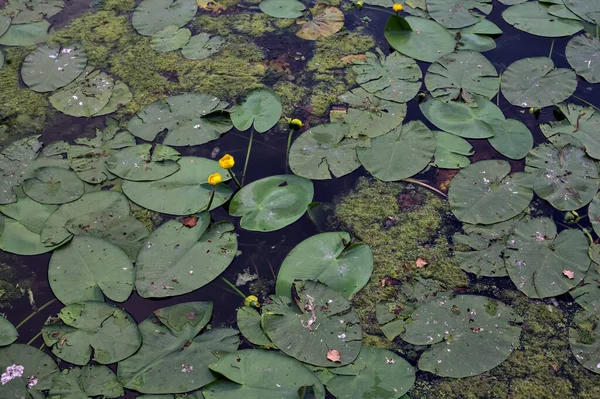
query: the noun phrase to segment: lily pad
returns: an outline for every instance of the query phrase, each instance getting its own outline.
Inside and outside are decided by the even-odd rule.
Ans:
[[[232,224],[227,222],[217,222],[208,229],[209,216],[206,212],[198,215],[201,220],[193,227],[186,226],[179,220],[171,220],[162,225],[148,237],[146,244],[140,251],[137,257],[135,283],[138,294],[143,297],[159,298],[180,295],[197,290],[217,278],[231,263],[236,256],[237,248],[237,238]]]
[[[70,45],[72,46],[58,47],[40,46],[26,57],[21,68],[21,75],[24,83],[31,89],[37,92],[50,92],[65,86],[77,78],[85,69],[87,62],[87,55],[85,49],[79,45]]]
[[[430,16],[439,23],[447,28],[461,28],[473,25],[485,18],[492,10],[492,0],[463,0],[459,2],[455,0],[427,0],[427,10]]]
[[[536,57],[518,60],[509,66],[502,75],[502,94],[511,104],[523,107],[544,107],[557,104],[567,99],[574,93],[577,86],[577,79],[574,71],[566,68],[555,68],[552,59],[545,57]]]
[[[596,312],[588,310],[581,310],[575,316],[573,320],[573,325],[569,330],[569,340],[572,353],[579,363],[585,368],[597,374],[600,374],[600,367],[597,366],[600,364],[600,317]]]
[[[265,232],[278,230],[293,223],[302,217],[307,210],[308,205],[312,202],[314,191],[313,183],[305,178],[293,175],[277,175],[261,179],[245,186],[236,193],[230,202],[229,211],[232,216],[241,216],[240,227],[248,230]]]
[[[296,34],[299,37],[306,40],[316,40],[331,36],[341,30],[344,25],[344,15],[341,10],[335,7],[331,7],[324,4],[318,5],[311,9],[312,19],[303,24],[300,29]]]
[[[588,22],[596,24],[598,23],[598,16],[600,13],[600,4],[592,0],[563,0],[565,5],[574,13]]]
[[[193,19],[197,12],[197,4],[195,0],[143,0],[136,8],[132,17],[132,22],[133,26],[138,33],[145,36],[151,36],[170,25],[174,25],[180,27],[186,24]]]
[[[453,52],[455,48],[455,39],[446,28],[434,21],[423,18],[415,17],[408,17],[404,18],[393,15],[387,21],[384,32],[386,40],[396,50],[414,59],[427,62],[433,62],[442,56]]]
[[[310,237],[299,244],[288,254],[282,264],[277,277],[276,288],[276,294],[280,297],[292,298],[291,288],[295,280],[312,280],[321,282],[341,294],[346,298],[350,298],[364,287],[370,279],[373,269],[373,257],[370,247],[363,243],[352,243],[349,233],[344,232],[331,232],[320,234]]]
[[[123,82],[119,80],[114,81],[114,85],[111,96],[108,103],[98,112],[93,116],[101,116],[109,114],[114,112],[118,110],[120,106],[125,105],[132,101],[133,95],[128,86]]]
[[[565,293],[578,284],[584,277],[591,265],[591,261],[587,253],[589,243],[583,232],[577,229],[566,229],[557,234],[556,227],[553,221],[545,216],[528,220],[523,220],[517,224],[514,231],[508,240],[505,255],[505,264],[510,277],[520,291],[532,298],[542,298],[553,297]],[[574,278],[569,278],[564,272],[565,270],[573,273]]]
[[[474,152],[472,145],[464,139],[456,135],[439,131],[432,131],[433,134],[436,140],[436,147],[433,160],[432,165],[442,169],[455,169],[462,168],[470,164],[469,156],[473,156]]]
[[[117,302],[125,302],[133,290],[135,275],[133,265],[127,254],[117,246],[99,238],[88,236],[76,236],[66,245],[55,251],[50,260],[48,274],[51,289],[56,297],[64,304],[87,301],[103,301],[105,295],[111,300]]]
[[[13,344],[7,347],[0,348],[0,370],[4,373],[8,367],[16,365],[23,367],[23,375],[13,379],[4,384],[0,385],[0,397],[7,398],[32,398],[45,397],[42,391],[50,389],[53,380],[60,371],[52,358],[42,351],[30,346],[21,344]],[[37,376],[37,384],[29,388],[29,377]]]
[[[262,316],[262,325],[265,332],[276,346],[284,353],[302,362],[317,366],[328,367],[337,367],[349,364],[355,360],[361,349],[362,330],[357,313],[352,308],[350,303],[339,293],[322,284],[310,281],[294,282],[294,306],[288,298],[272,297],[273,303],[265,305]],[[340,359],[329,360],[327,354],[335,350]]]
[[[534,35],[546,37],[556,37],[569,36],[583,29],[582,23],[569,19],[565,19],[554,16],[548,13],[549,5],[540,3],[536,1],[529,1],[521,4],[514,5],[505,10],[502,14],[503,19],[508,23],[518,29]]]
[[[303,392],[310,392],[310,398],[325,399],[325,389],[317,377],[301,363],[282,354],[261,350],[243,350],[228,354],[209,366],[212,371],[228,379],[226,380],[218,380],[203,389],[203,393],[206,399],[233,399],[240,398],[257,399],[264,398],[295,399],[301,397]]]
[[[237,325],[242,335],[250,342],[255,345],[270,348],[275,348],[275,346],[264,332],[261,325],[261,316],[257,309],[247,306],[243,306],[237,309]]]
[[[526,170],[535,175],[533,187],[536,194],[550,203],[556,209],[564,211],[579,209],[592,201],[598,189],[598,170],[595,162],[580,148],[568,145],[559,149],[547,144],[543,144],[530,151],[526,159]]]
[[[41,21],[45,18],[49,18],[61,12],[64,6],[64,1],[60,0],[9,0],[7,4],[2,11],[7,15],[11,15],[13,24],[24,24]]]
[[[520,172],[509,174],[511,169],[510,164],[502,160],[486,160],[474,163],[460,170],[458,174],[452,180],[448,194],[448,199],[454,215],[463,222],[474,224],[491,224],[501,222],[513,218],[527,208],[533,197],[533,192],[527,174]]]
[[[238,331],[227,328],[215,328],[199,335],[210,319],[213,307],[211,302],[188,302],[174,305],[157,310],[138,325],[144,342],[136,354],[118,363],[117,373],[119,380],[123,382],[125,388],[131,389],[144,393],[160,394],[165,393],[183,393],[199,388],[215,380],[217,376],[209,370],[208,366],[226,353],[236,351],[239,344]]]
[[[191,30],[184,28],[180,28],[176,25],[170,25],[162,29],[152,35],[152,39],[150,45],[155,51],[163,53],[172,51],[183,48],[189,41],[191,37]]]
[[[425,83],[432,96],[446,101],[455,100],[462,96],[465,100],[472,101],[472,95],[477,95],[489,99],[493,98],[499,90],[499,83],[498,74],[495,68],[484,56],[477,52],[471,51],[459,51],[441,57],[434,63],[429,68],[425,78]]]
[[[363,346],[358,357],[352,364],[330,370],[336,375],[327,384],[327,389],[337,398],[372,399],[398,399],[410,390],[415,381],[415,369],[404,359],[391,351],[381,348]]]
[[[414,345],[431,345],[421,356],[418,363],[419,369],[430,372],[442,377],[461,378],[477,375],[494,368],[507,359],[519,343],[521,328],[518,324],[522,319],[507,305],[487,297],[470,295],[460,295],[453,298],[440,296],[416,309],[411,316],[411,322],[406,324],[406,329],[401,338]]]
[[[320,180],[336,178],[349,174],[361,166],[355,153],[359,141],[346,138],[349,128],[347,124],[332,123],[313,127],[296,139],[290,149],[289,162],[291,170],[295,174],[309,179]]]
[[[594,231],[598,235],[600,231],[600,194],[596,194],[590,203],[588,209],[588,215]],[[2,211],[1,207],[0,211]]]
[[[490,21],[484,19],[474,25],[460,29],[454,30],[449,30],[452,34],[456,35],[456,46],[457,50],[470,50],[480,52],[484,52],[492,50],[496,48],[495,40],[489,36],[501,35],[503,32],[497,25]]]
[[[237,130],[244,131],[253,126],[256,131],[263,134],[277,124],[281,116],[282,108],[280,100],[276,93],[268,89],[256,89],[249,94],[240,105],[236,106],[231,112],[231,121]]]
[[[48,38],[48,31],[50,27],[50,23],[44,20],[43,21],[27,24],[11,24],[7,31],[0,37],[0,44],[8,46],[31,46],[44,41]]]
[[[526,125],[515,119],[509,119],[505,120],[492,120],[487,123],[493,128],[494,136],[488,139],[489,142],[496,151],[508,158],[516,160],[523,159],[533,147],[534,143],[533,137]]]
[[[386,57],[381,50],[377,48],[377,54],[366,52],[366,60],[354,60],[352,70],[357,74],[356,81],[363,89],[379,98],[386,100],[406,103],[415,97],[421,87],[422,72],[417,63],[411,58],[405,56],[398,52],[394,52]]]
[[[206,33],[202,32],[191,37],[186,45],[182,48],[181,52],[185,59],[198,60],[205,59],[220,51],[221,47],[226,43],[225,39],[221,36],[216,35],[212,36]]]
[[[50,389],[49,394],[52,399],[70,399],[102,396],[104,398],[118,398],[124,395],[123,387],[112,370],[106,366],[98,365],[90,365],[80,368],[74,368],[63,370],[54,380]]]
[[[71,116],[80,117],[90,117],[95,115],[101,111],[110,101],[114,87],[114,81],[106,73],[96,70],[89,72],[86,69],[79,77],[69,84],[49,97],[50,103],[59,111]]]
[[[46,345],[50,347],[54,355],[68,362],[79,365],[86,365],[91,359],[100,364],[108,364],[117,362],[130,356],[137,351],[141,344],[142,337],[134,320],[129,314],[117,307],[101,302],[87,301],[68,305],[63,308],[58,315],[59,321],[45,325],[42,329],[42,336]]]
[[[266,14],[273,17],[278,18],[297,18],[302,16],[303,12],[306,8],[304,4],[296,0],[263,0],[259,5],[260,10]]]
[[[5,318],[0,315],[0,346],[6,346],[12,344],[19,336],[18,332],[12,323]]]
[[[452,101],[446,102],[430,97],[420,104],[421,111],[426,118],[437,127],[443,131],[457,135],[464,138],[489,138],[494,136],[494,130],[489,122],[496,119],[505,120],[504,116],[501,110],[494,104],[486,99],[479,97],[473,97],[472,103],[468,104],[461,101]]]
[[[411,121],[384,135],[373,139],[369,148],[358,148],[357,153],[360,161],[367,171],[377,178],[384,181],[398,181],[415,175],[425,168],[430,162],[435,153],[436,141],[428,127],[420,121]]]
[[[232,128],[231,122],[222,114],[228,104],[211,95],[199,93],[191,93],[168,97],[164,102],[159,100],[147,106],[137,113],[129,122],[127,128],[133,135],[147,141],[154,141],[157,135],[166,129],[168,133],[163,142],[164,145],[183,146],[200,145],[216,139]]]
[[[8,30],[11,24],[12,20],[10,16],[0,13],[0,37]]]
[[[153,155],[151,155],[152,144],[140,144],[120,150],[109,157],[106,162],[107,169],[113,174],[126,180],[137,181],[152,181],[159,180],[171,175],[179,170],[180,166],[176,161],[180,159],[180,154],[169,147],[160,145],[156,147]],[[157,160],[157,153],[167,151],[172,154],[169,159]]]
[[[576,72],[580,76],[590,83],[596,83],[600,82],[600,41],[599,39],[586,34],[583,35],[575,36],[568,42],[565,53],[568,61],[571,66]]]
[[[600,312],[600,273],[599,266],[593,262],[584,278],[583,282],[577,285],[576,287],[569,291],[569,293],[576,303],[586,310],[594,312],[597,314]],[[594,251],[598,250],[597,245],[599,244],[592,244],[588,252],[592,261],[597,260],[592,257]]]
[[[39,203],[48,204],[62,204],[74,201],[82,196],[85,190],[83,181],[73,172],[64,168],[54,167],[44,167],[36,169],[32,177],[23,181],[22,186],[25,194]]]
[[[217,161],[205,158],[193,157],[182,157],[178,162],[180,169],[173,174],[160,180],[150,181],[124,181],[122,186],[123,192],[130,200],[143,207],[157,212],[174,215],[186,215],[205,210],[209,203],[213,187],[208,182],[208,176],[215,173],[220,173],[225,181],[231,178],[227,170],[220,167]],[[227,201],[232,194],[232,190],[224,183],[217,185],[211,209],[215,209]]]

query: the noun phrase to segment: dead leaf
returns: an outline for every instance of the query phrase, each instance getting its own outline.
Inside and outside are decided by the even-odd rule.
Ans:
[[[563,275],[564,275],[570,279],[574,279],[574,272],[570,270],[564,270],[562,271]]]
[[[340,362],[341,364],[341,359],[340,352],[337,350],[333,350],[329,349],[327,353],[327,359],[333,362]]]
[[[196,226],[198,219],[198,217],[194,216],[190,216],[183,218],[181,221],[182,224],[187,227],[192,228]]]
[[[227,6],[221,4],[217,1],[213,0],[196,0],[198,7],[205,10],[210,11],[214,14],[218,14],[227,9]]]
[[[417,268],[421,268],[427,265],[428,263],[424,258],[418,257],[416,261],[416,266]]]
[[[344,14],[336,7],[317,8],[317,6],[313,12],[313,19],[302,25],[296,35],[301,38],[307,40],[315,40],[331,36],[340,30],[344,25]]]
[[[340,61],[344,62],[342,63],[350,64],[354,62],[355,61],[365,61],[367,58],[365,54],[360,54],[356,55],[349,55],[341,58]]]

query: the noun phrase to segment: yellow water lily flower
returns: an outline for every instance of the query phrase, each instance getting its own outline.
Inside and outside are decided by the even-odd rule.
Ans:
[[[226,154],[218,161],[221,168],[226,169],[230,169],[234,166],[235,162],[233,156],[230,155],[230,154]]]
[[[260,307],[260,305],[258,297],[254,295],[250,295],[245,298],[244,305],[245,306],[253,307],[258,308]]]
[[[403,5],[398,3],[395,3],[392,8],[393,8],[393,11],[398,13],[399,12],[403,10]]]
[[[289,122],[289,127],[296,130],[302,128],[303,124],[301,120],[299,119],[291,119]]]
[[[218,173],[213,173],[215,174],[211,174],[208,178],[208,183],[214,186],[222,182],[222,176]]]
[[[364,2],[361,0],[359,0],[355,2],[355,6],[359,9],[362,9],[364,5]]]

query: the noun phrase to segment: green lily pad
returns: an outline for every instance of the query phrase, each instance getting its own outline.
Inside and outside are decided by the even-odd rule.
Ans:
[[[492,50],[496,48],[495,40],[489,36],[501,35],[503,32],[497,25],[490,21],[484,19],[474,25],[460,29],[453,30],[455,29],[448,30],[457,37],[457,50],[468,50],[480,52],[484,52]]]
[[[432,131],[433,134],[436,140],[436,148],[432,165],[442,169],[455,169],[462,168],[470,164],[469,156],[473,156],[474,152],[472,145],[467,141],[460,137],[453,134],[437,131]]]
[[[501,160],[486,160],[474,163],[460,170],[458,174],[452,180],[448,194],[448,199],[454,215],[463,222],[474,224],[491,224],[501,222],[513,218],[527,208],[533,197],[533,193],[527,175],[519,172],[510,174],[511,167],[508,162]]]
[[[170,25],[162,29],[152,35],[152,39],[150,45],[155,51],[163,53],[181,49],[188,43],[191,37],[191,30],[184,28],[180,28],[176,25]]]
[[[310,179],[321,180],[341,177],[350,173],[361,166],[355,151],[359,141],[346,138],[350,128],[345,124],[332,123],[324,125],[316,125],[296,139],[290,149],[289,160],[290,168],[294,174]]]
[[[384,32],[386,40],[396,50],[414,59],[427,62],[433,62],[442,56],[453,52],[455,48],[455,39],[446,28],[434,21],[423,18],[415,17],[408,17],[404,18],[393,15],[387,21]]]
[[[205,210],[209,203],[213,187],[208,182],[209,174],[220,173],[225,181],[231,178],[227,170],[220,167],[217,161],[205,158],[193,157],[182,157],[178,162],[180,169],[173,174],[160,180],[150,181],[123,181],[122,191],[130,200],[143,207],[157,212],[174,215],[184,215],[193,214]],[[211,209],[215,209],[225,203],[232,194],[232,190],[224,183],[217,185]]]
[[[564,211],[579,209],[592,201],[598,189],[598,170],[596,164],[591,158],[587,157],[584,151],[580,148],[568,145],[559,149],[547,144],[543,144],[530,151],[526,159],[526,170],[535,175],[533,187],[536,194],[550,203],[556,209]]]
[[[37,92],[50,92],[65,86],[77,78],[85,69],[87,62],[87,55],[85,49],[79,45],[70,45],[72,46],[57,47],[40,46],[26,57],[21,68],[21,75],[24,83],[31,89]]]
[[[104,295],[111,300],[117,302],[125,302],[133,290],[135,275],[132,262],[124,251],[115,245],[96,237],[86,236],[76,236],[66,245],[55,251],[50,260],[48,274],[51,289],[56,297],[64,304],[87,301],[104,301]]]
[[[87,364],[91,359],[100,364],[108,364],[117,362],[130,356],[137,351],[141,344],[142,337],[134,320],[129,314],[117,307],[101,302],[88,301],[66,305],[58,315],[59,321],[45,325],[42,329],[42,336],[46,345],[50,347],[54,355],[70,363],[81,365]]]
[[[377,178],[384,181],[398,181],[415,175],[425,168],[430,162],[435,153],[436,141],[428,127],[420,121],[411,121],[384,135],[373,139],[369,148],[357,148],[358,158],[367,171]]]
[[[191,37],[186,45],[182,48],[181,52],[185,59],[198,60],[205,59],[218,52],[225,45],[226,41],[222,36],[215,35],[211,37],[208,33],[202,32]]]
[[[310,398],[325,399],[325,389],[317,377],[301,363],[284,355],[278,353],[255,349],[238,351],[228,354],[209,366],[212,371],[228,379],[226,380],[219,380],[207,386],[202,391],[206,399],[234,399],[238,398],[259,399],[268,397],[282,399],[295,399],[303,396],[302,392],[310,392]]]
[[[473,25],[485,18],[492,10],[492,0],[463,0],[459,2],[455,0],[427,0],[427,11],[432,18],[442,25],[448,28],[461,28]]]
[[[132,22],[133,26],[138,33],[145,36],[151,36],[170,25],[174,25],[180,27],[186,24],[193,19],[197,12],[197,5],[195,0],[144,0],[135,8],[132,18]]]
[[[557,104],[567,99],[574,93],[577,86],[576,74],[573,70],[565,68],[555,68],[552,59],[545,57],[533,57],[519,60],[510,65],[502,75],[502,94],[511,104],[523,107],[544,107]]]
[[[48,31],[50,27],[50,23],[44,20],[43,21],[26,24],[11,24],[7,31],[0,38],[0,44],[8,46],[32,46],[45,41],[48,37]]]
[[[5,58],[5,57],[3,52],[1,50],[0,52],[0,68],[1,70],[4,64]]]
[[[386,349],[363,346],[357,358],[352,364],[330,370],[336,375],[327,384],[327,390],[337,398],[372,399],[398,399],[411,389],[415,381],[415,369],[405,359]]]
[[[50,389],[49,394],[52,399],[63,399],[86,398],[101,396],[104,398],[118,398],[124,395],[123,387],[112,370],[106,366],[98,365],[89,365],[81,368],[74,368],[63,370],[54,380]]]
[[[99,70],[94,70],[89,73],[86,69],[79,77],[69,84],[49,97],[50,103],[59,111],[71,116],[80,117],[90,117],[95,115],[101,111],[110,101],[114,87],[114,81],[105,73]]]
[[[350,298],[364,287],[370,279],[373,269],[373,256],[368,245],[363,243],[352,243],[349,233],[344,232],[329,232],[315,235],[301,242],[288,254],[282,264],[277,277],[276,288],[276,294],[280,297],[292,298],[291,288],[295,280],[312,280],[321,282],[341,294],[346,298]]]
[[[386,100],[406,103],[415,97],[421,87],[422,72],[417,63],[411,58],[405,56],[398,52],[394,52],[386,57],[381,50],[377,48],[377,54],[369,52],[366,53],[366,60],[354,60],[352,70],[357,74],[356,81],[363,89],[379,98]]]
[[[598,265],[593,262],[584,278],[584,281],[568,292],[578,305],[587,310],[597,313],[600,311],[600,271]],[[598,250],[597,245],[599,244],[593,244],[588,251],[588,255],[592,255],[595,246],[596,251]],[[595,260],[590,256],[593,261]]]
[[[585,368],[597,374],[600,374],[600,342],[600,317],[596,312],[588,310],[580,310],[575,316],[573,320],[573,325],[569,329],[569,340],[572,353],[578,362]]]
[[[505,10],[502,14],[503,19],[508,23],[518,29],[534,35],[546,37],[555,37],[570,36],[584,28],[580,22],[569,19],[559,18],[548,13],[549,5],[543,4],[536,1],[529,1],[522,4],[514,5]]]
[[[126,180],[137,181],[153,181],[162,179],[173,174],[179,170],[180,166],[176,161],[180,159],[180,155],[177,151],[166,146],[157,145],[153,155],[151,155],[152,144],[141,144],[126,148],[112,154],[106,161],[107,169],[113,174]],[[171,155],[169,159],[157,160],[156,154],[161,152],[168,151]]]
[[[452,101],[446,102],[429,97],[420,104],[421,111],[426,118],[437,127],[442,130],[465,138],[486,138],[493,137],[494,131],[489,122],[496,119],[505,120],[504,116],[501,110],[494,104],[486,99],[479,97],[473,97],[472,104],[467,104],[461,101]]]
[[[600,4],[592,0],[563,0],[565,5],[574,13],[580,17],[591,23],[598,24],[598,16],[600,12]]]
[[[127,85],[123,82],[119,80],[114,81],[114,85],[111,96],[108,103],[100,110],[93,116],[101,116],[109,114],[114,112],[118,110],[120,106],[125,105],[132,101],[133,95],[131,91]]]
[[[316,40],[334,35],[343,28],[345,19],[341,10],[335,7],[331,7],[326,4],[322,3],[310,9],[313,18],[305,22],[296,34],[296,36],[306,40]]]
[[[23,367],[23,376],[12,379],[5,384],[0,385],[0,397],[7,398],[44,398],[42,391],[50,389],[53,380],[60,371],[52,358],[42,351],[30,346],[21,344],[13,344],[7,347],[0,348],[0,370],[4,373],[8,367],[18,365]],[[28,388],[30,376],[37,376],[37,383],[30,388]]]
[[[0,346],[6,346],[11,344],[16,341],[19,335],[18,332],[12,323],[5,318],[0,315]]]
[[[263,0],[259,5],[260,10],[266,14],[273,17],[278,18],[297,18],[302,16],[303,12],[306,8],[304,4],[296,0]]]
[[[63,168],[55,167],[45,167],[36,169],[32,177],[24,180],[22,184],[23,189],[26,195],[40,203],[47,204],[61,204],[74,201],[82,196],[85,190],[83,181],[72,171]]]
[[[583,77],[587,81],[591,83],[596,83],[600,82],[600,41],[599,39],[586,34],[583,35],[575,36],[568,42],[565,53],[569,63],[579,76]]]
[[[494,136],[488,139],[489,142],[496,151],[508,158],[516,160],[524,158],[533,147],[534,143],[533,137],[526,125],[515,119],[509,119],[505,120],[492,120],[487,123],[493,128]]]
[[[594,231],[598,235],[600,231],[600,194],[596,194],[590,203],[588,209],[588,216],[591,223]],[[2,211],[1,206],[0,211]]]
[[[120,149],[136,145],[134,136],[128,132],[123,130],[118,126],[118,122],[114,119],[106,119],[106,127],[104,130],[96,129],[96,136],[93,138],[78,138],[74,140],[76,144],[68,146],[67,153],[71,167],[83,181],[93,184],[98,184],[115,177],[108,169],[106,162],[113,153]]]
[[[493,98],[499,90],[499,83],[498,74],[495,68],[484,56],[477,52],[471,51],[459,51],[441,57],[434,63],[429,68],[425,78],[425,83],[432,96],[446,101],[455,100],[462,96],[471,103],[472,95],[477,95],[489,99]]]
[[[519,222],[508,240],[505,255],[505,265],[511,279],[520,291],[532,298],[544,298],[556,296],[565,293],[578,284],[584,277],[591,265],[591,261],[587,253],[589,243],[583,232],[577,229],[566,229],[557,234],[556,227],[553,221],[545,216]],[[574,273],[574,278],[568,277],[565,272],[570,272]]]
[[[416,309],[411,316],[411,322],[406,324],[406,329],[401,338],[414,345],[431,345],[421,356],[418,363],[419,369],[430,372],[442,377],[461,378],[477,375],[496,367],[509,357],[513,350],[519,346],[521,328],[518,324],[522,319],[507,305],[487,297],[470,295],[460,295],[453,298],[440,296]]]
[[[41,21],[45,18],[49,18],[61,12],[64,6],[64,1],[60,0],[9,0],[7,4],[2,11],[7,15],[11,15],[13,24],[24,24]]]
[[[382,99],[362,88],[356,88],[339,96],[338,99],[342,102],[347,103],[349,107],[346,114],[342,115],[338,121],[345,123],[349,126],[348,138],[361,138],[365,137],[374,138],[389,132],[401,125],[406,113],[406,104]]]
[[[8,30],[11,24],[12,20],[10,16],[0,13],[0,37]]]
[[[237,325],[242,335],[250,342],[255,345],[270,348],[275,348],[275,346],[264,332],[261,326],[261,316],[257,309],[247,306],[243,306],[237,309],[237,318],[236,316]]]
[[[135,283],[138,294],[143,297],[159,298],[180,295],[197,290],[217,278],[231,263],[236,256],[237,248],[237,238],[232,224],[227,222],[218,222],[208,228],[209,216],[206,212],[199,215],[200,221],[193,227],[188,227],[178,220],[171,220],[161,226],[151,234],[137,256]]]
[[[249,94],[242,103],[234,108],[231,112],[231,121],[237,130],[244,131],[253,126],[258,133],[263,133],[275,126],[281,117],[282,109],[281,103],[279,97],[272,91],[268,89],[256,89]]]
[[[302,362],[317,366],[328,367],[337,367],[349,364],[355,360],[361,349],[362,330],[357,313],[352,308],[350,303],[339,293],[322,284],[310,281],[294,282],[293,288],[295,291],[294,306],[288,298],[272,297],[273,303],[265,305],[262,314],[262,325],[265,332],[276,346],[284,353]],[[334,362],[327,357],[329,351],[339,351],[339,360]]]
[[[105,211],[114,213],[112,215],[128,215],[130,209],[128,200],[122,193],[114,191],[97,191],[85,194],[79,199],[73,202],[61,205],[56,211],[52,213],[45,222],[40,233],[42,244],[49,246],[58,245],[63,243],[70,239],[72,235],[66,228],[69,221],[85,214]]]
[[[138,325],[143,339],[143,344],[135,355],[118,363],[117,373],[119,380],[123,382],[125,388],[132,389],[142,393],[160,394],[165,393],[183,393],[199,388],[215,380],[217,376],[209,370],[208,366],[225,354],[237,350],[239,343],[238,331],[227,328],[215,328],[199,335],[210,319],[213,307],[211,302],[188,302],[174,305],[157,310]]]
[[[305,178],[293,175],[277,175],[261,179],[245,186],[236,193],[230,202],[229,211],[232,216],[241,216],[240,227],[248,230],[265,232],[278,230],[293,223],[302,217],[307,210],[308,205],[312,202],[314,191],[313,183]]]
[[[154,141],[157,135],[166,129],[168,133],[163,142],[164,145],[183,146],[200,145],[219,138],[222,134],[230,130],[232,126],[230,121],[222,114],[228,104],[211,95],[199,93],[191,93],[168,97],[164,102],[159,100],[147,106],[137,113],[129,122],[127,128],[133,135],[147,141]]]

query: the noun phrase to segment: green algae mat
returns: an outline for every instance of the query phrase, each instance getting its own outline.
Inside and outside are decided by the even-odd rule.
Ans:
[[[599,95],[594,91],[600,79],[600,6],[596,0],[322,0],[98,0],[94,1],[8,0],[0,4],[0,302],[0,397],[33,399],[112,398],[176,399],[299,398],[403,399],[418,398],[600,398],[600,152]]]

